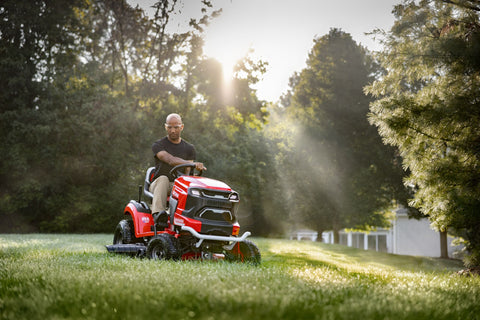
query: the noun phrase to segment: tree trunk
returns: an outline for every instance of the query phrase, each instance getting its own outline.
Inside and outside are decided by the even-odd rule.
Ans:
[[[339,244],[340,242],[340,237],[339,230],[340,229],[336,228],[333,230],[334,244]]]
[[[446,259],[448,259],[448,248],[447,235],[447,231],[440,231],[440,257]]]
[[[319,242],[323,242],[323,237],[322,235],[324,230],[322,229],[324,228],[316,228],[316,229],[318,233],[317,240],[315,241]]]

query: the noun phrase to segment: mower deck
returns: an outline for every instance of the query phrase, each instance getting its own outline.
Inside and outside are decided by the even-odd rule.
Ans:
[[[117,253],[134,254],[138,256],[142,256],[145,254],[147,247],[143,244],[140,243],[136,244],[118,244],[106,245],[107,251],[111,253]]]

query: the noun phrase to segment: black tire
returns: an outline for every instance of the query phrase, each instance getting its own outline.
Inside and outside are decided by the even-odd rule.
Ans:
[[[119,222],[115,230],[114,235],[113,244],[127,244],[134,243],[135,239],[133,221],[131,220],[124,219]]]
[[[146,256],[151,259],[158,260],[179,259],[180,255],[177,248],[176,242],[176,238],[170,234],[164,233],[165,234],[160,234],[152,238],[147,245]]]
[[[247,240],[243,241],[245,242],[240,242],[236,243],[233,249],[225,252],[225,260],[235,262],[250,263],[256,265],[261,264],[261,256],[260,252],[258,248],[254,243]]]
[[[178,239],[174,236],[169,234],[169,240],[171,247],[171,259],[176,260],[180,260],[182,255],[182,253],[180,247],[180,243]]]

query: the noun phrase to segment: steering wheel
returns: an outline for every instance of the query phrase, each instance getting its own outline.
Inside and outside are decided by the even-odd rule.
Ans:
[[[194,162],[186,164],[181,164],[174,167],[169,172],[175,179],[186,174],[180,171],[180,169],[187,168],[192,168],[191,174],[189,175],[196,176],[201,176],[203,171],[201,170],[196,170],[196,166]],[[197,174],[195,174],[195,171],[197,171]]]

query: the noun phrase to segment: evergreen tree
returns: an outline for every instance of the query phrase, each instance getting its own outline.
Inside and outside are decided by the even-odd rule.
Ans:
[[[378,98],[371,106],[371,119],[386,142],[398,148],[403,158],[403,164],[411,172],[405,183],[417,189],[411,204],[429,217],[434,228],[444,232],[449,231],[464,237],[470,255],[464,262],[475,265],[480,265],[480,102],[479,98],[480,88],[480,29],[478,1],[424,1],[407,1],[395,7],[396,23],[384,37],[385,50],[380,54],[381,64],[387,72],[383,77],[371,85],[367,90]]]

